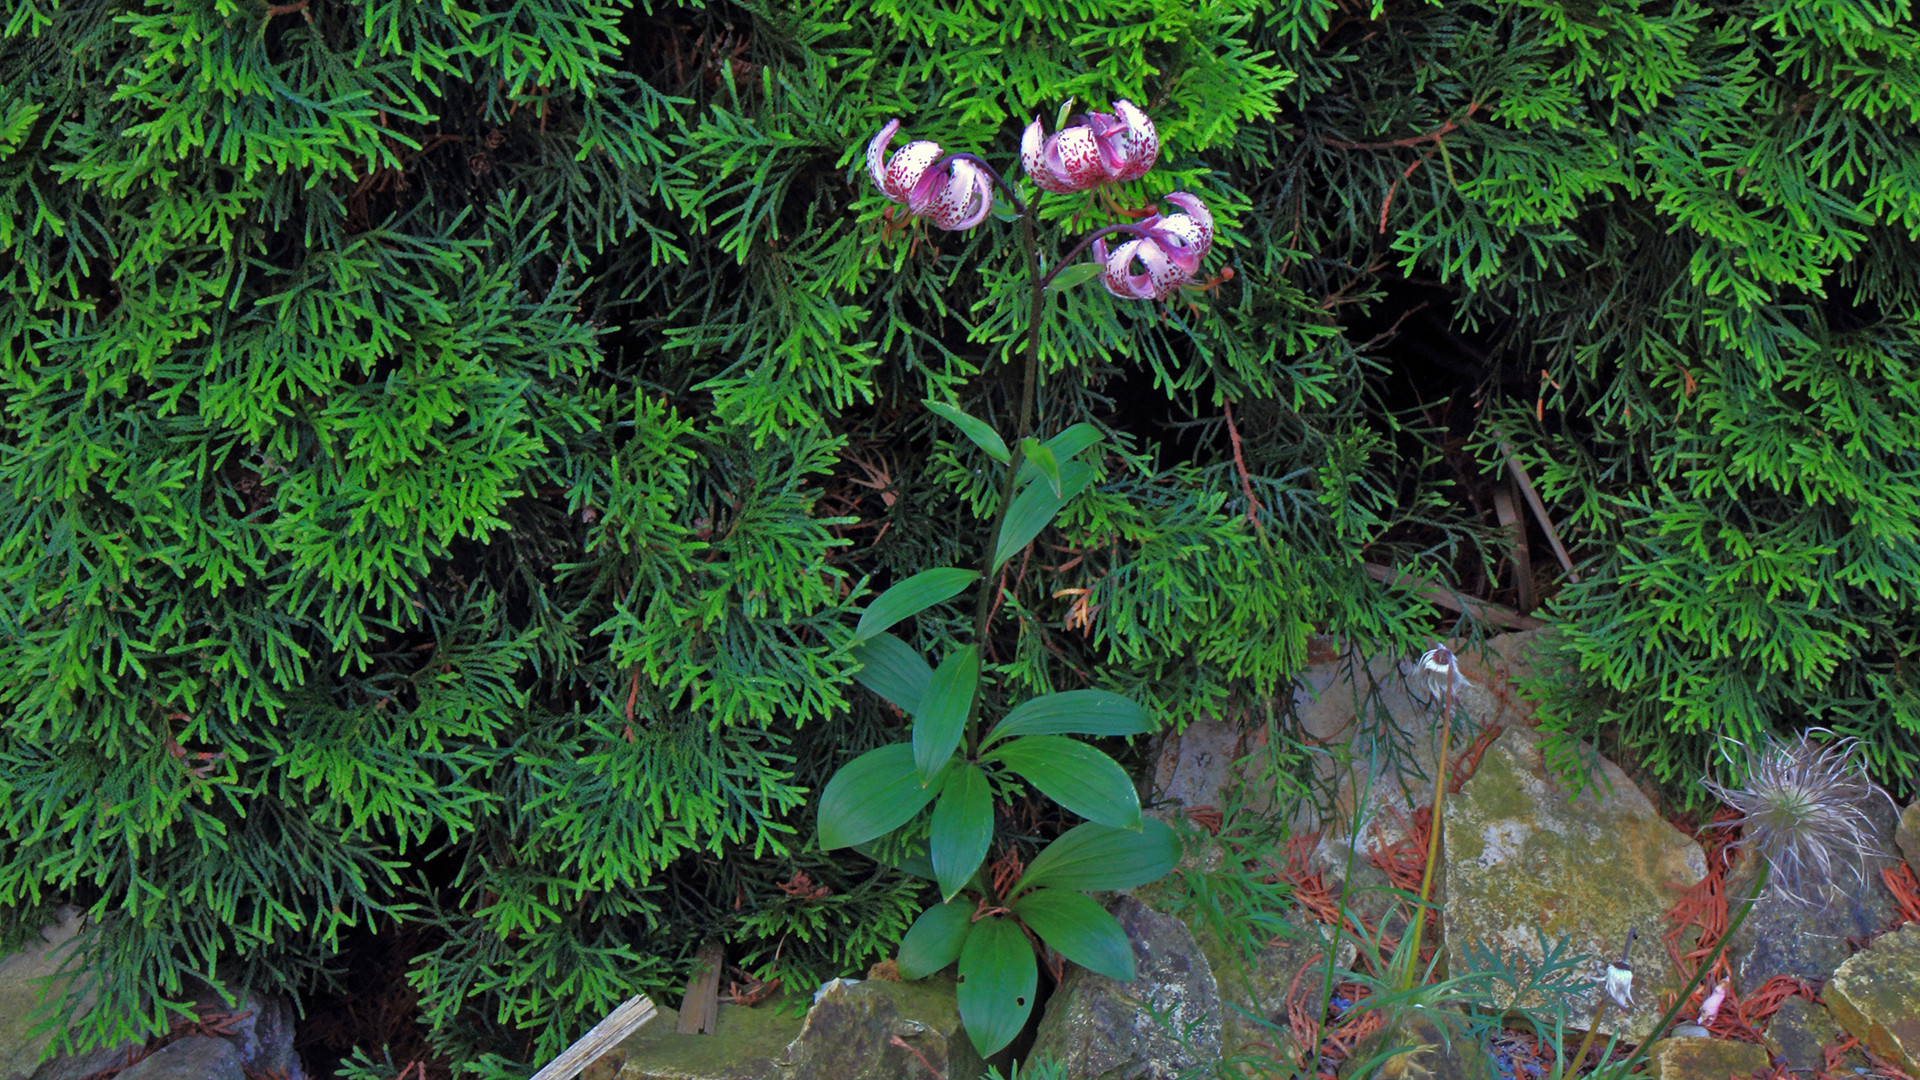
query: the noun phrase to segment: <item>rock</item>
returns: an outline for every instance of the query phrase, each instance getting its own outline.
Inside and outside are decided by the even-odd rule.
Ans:
[[[1356,810],[1361,815],[1360,854],[1403,838],[1410,808],[1430,802],[1437,747],[1434,703],[1422,688],[1408,685],[1414,657],[1383,655],[1365,657],[1350,653],[1309,666],[1296,680],[1292,708],[1306,735],[1334,752],[1315,756],[1315,780],[1334,821],[1300,820],[1293,823],[1299,832],[1327,827],[1317,868],[1338,873],[1346,860],[1340,840],[1351,832]],[[1226,805],[1228,789],[1258,777],[1266,765],[1262,728],[1212,720],[1196,722],[1162,742],[1153,785],[1154,802],[1173,802],[1187,808]],[[1513,681],[1531,672],[1528,657],[1540,631],[1500,635],[1459,653],[1463,673],[1477,685],[1462,692],[1457,704],[1472,717],[1475,726],[1524,722],[1532,708],[1513,691]],[[1258,813],[1273,809],[1271,785],[1253,784],[1248,788],[1247,808]]]
[[[1908,865],[1920,876],[1920,800],[1916,800],[1901,813],[1895,834],[1895,842]]]
[[[1837,1025],[1824,1007],[1798,996],[1786,998],[1770,1020],[1764,1034],[1771,1051],[1780,1057],[1788,1070],[1803,1071],[1825,1068],[1824,1046],[1833,1041]]]
[[[1770,891],[1762,895],[1728,944],[1729,959],[1741,985],[1757,987],[1778,975],[1817,981],[1828,978],[1852,953],[1847,940],[1877,934],[1900,921],[1898,904],[1879,871],[1897,865],[1899,858],[1894,852],[1895,814],[1889,801],[1875,796],[1863,808],[1875,829],[1870,842],[1881,854],[1835,860],[1833,876],[1808,903],[1798,903]],[[1735,911],[1750,893],[1757,861],[1747,859],[1728,879],[1729,908]]]
[[[1842,964],[1821,993],[1835,1021],[1874,1052],[1911,1074],[1920,1073],[1920,925],[1910,924],[1881,937]]]
[[[1154,788],[1158,801],[1172,802],[1186,809],[1221,805],[1223,792],[1237,779],[1232,765],[1248,751],[1245,742],[1249,732],[1236,723],[1212,718],[1189,723],[1183,731],[1168,734],[1162,742],[1156,765]]]
[[[1363,661],[1354,656],[1310,668],[1299,677],[1293,707],[1306,737],[1334,752],[1315,756],[1317,786],[1334,792],[1329,821],[1297,823],[1302,828],[1326,826],[1316,868],[1342,873],[1349,836],[1362,856],[1405,839],[1414,807],[1431,804],[1444,699],[1433,697],[1421,681],[1413,679],[1415,657],[1376,656]],[[1461,671],[1472,683],[1458,692],[1454,706],[1469,719],[1464,734],[1457,724],[1449,759],[1457,760],[1474,734],[1492,725],[1518,726],[1531,718],[1531,707],[1513,688],[1516,681],[1531,674],[1531,653],[1541,630],[1490,637],[1479,649],[1463,646],[1457,654]]]
[[[1338,1070],[1339,1080],[1359,1080],[1361,1068],[1383,1051],[1398,1046],[1410,1047],[1377,1062],[1365,1075],[1368,1080],[1485,1080],[1496,1075],[1492,1057],[1481,1043],[1460,1030],[1457,1020],[1442,1012],[1423,1009],[1403,1012],[1380,1031],[1360,1041]]]
[[[191,1036],[177,1040],[137,1062],[118,1074],[118,1080],[243,1080],[240,1048],[230,1039],[201,1036]]]
[[[1187,926],[1125,895],[1107,905],[1134,945],[1136,980],[1126,984],[1076,967],[1070,970],[1046,1006],[1030,1056],[1050,1057],[1071,1080],[1170,1080],[1180,1072],[1216,1062],[1221,1054],[1221,1009],[1219,992],[1207,960]]]
[[[1599,1031],[1638,1040],[1650,1034],[1660,1015],[1659,996],[1684,985],[1658,941],[1675,893],[1706,876],[1705,857],[1699,845],[1663,820],[1644,796],[1611,762],[1597,759],[1610,792],[1599,798],[1591,786],[1572,801],[1551,777],[1542,756],[1541,737],[1530,728],[1510,727],[1486,751],[1474,776],[1446,804],[1442,822],[1445,859],[1443,930],[1449,972],[1465,972],[1470,943],[1516,952],[1536,961],[1542,957],[1542,934],[1548,947],[1566,937],[1570,952],[1617,958],[1631,927],[1639,930],[1633,954],[1635,1009],[1624,1015],[1611,1008]],[[1539,998],[1522,998],[1520,1007],[1545,1004]]]
[[[1727,1080],[1731,1077],[1745,1077],[1770,1067],[1770,1058],[1766,1048],[1756,1044],[1721,1039],[1670,1038],[1657,1041],[1648,1049],[1647,1062],[1653,1080]]]
[[[911,982],[872,980],[831,982],[801,1017],[794,1009],[808,997],[792,995],[751,1008],[721,1004],[714,1035],[683,1035],[675,1032],[676,1010],[662,1008],[658,1017],[625,1040],[593,1067],[595,1074],[626,1080],[896,1080],[932,1069],[951,1080],[973,1080],[986,1070],[961,1029],[951,978],[939,976]]]
[[[79,908],[65,908],[57,922],[42,929],[39,941],[0,961],[0,1080],[25,1080],[35,1074],[53,1038],[53,1032],[31,1033],[42,1017],[34,1015],[50,986],[36,981],[54,975],[67,958],[84,921]],[[62,991],[61,982],[49,984],[55,994]]]
[[[1330,927],[1323,926],[1296,909],[1281,929],[1278,939],[1249,957],[1203,927],[1192,928],[1212,971],[1221,1000],[1222,1049],[1225,1059],[1258,1058],[1297,1060],[1300,1050],[1287,1035],[1286,1010],[1289,991],[1298,983],[1317,996],[1325,984],[1327,955],[1333,953],[1335,981],[1351,966],[1357,950],[1351,940],[1339,940]]]
[[[230,1037],[240,1051],[243,1070],[255,1073],[271,1073],[283,1075],[289,1080],[305,1080],[306,1075],[293,1048],[295,1029],[292,1005],[283,998],[249,992],[230,1010],[231,1014],[242,1018],[232,1024],[234,1034]]]

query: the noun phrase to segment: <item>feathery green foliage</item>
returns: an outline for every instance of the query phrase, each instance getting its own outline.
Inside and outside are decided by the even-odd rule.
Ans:
[[[1568,735],[1621,737],[1670,778],[1699,772],[1710,737],[1816,722],[1859,739],[1876,775],[1909,778],[1920,761],[1920,275],[1920,38],[1907,0],[1336,5],[1328,0],[630,3],[590,0],[19,0],[0,26],[0,905],[81,902],[97,1008],[69,1037],[88,1044],[159,1027],[195,977],[313,991],[345,936],[411,922],[433,932],[411,972],[437,1045],[483,1074],[549,1055],[627,994],[677,983],[695,943],[719,935],[753,974],[802,981],[857,970],[892,950],[930,890],[861,856],[820,852],[810,803],[841,764],[905,735],[905,721],[853,678],[856,614],[886,586],[932,566],[980,566],[998,496],[988,455],[919,403],[942,400],[1008,430],[1028,301],[1006,220],[957,236],[884,226],[859,153],[885,119],[1001,163],[1030,115],[1127,96],[1159,123],[1163,160],[1120,204],[1194,190],[1221,223],[1212,266],[1235,277],[1160,309],[1067,290],[1043,343],[1038,435],[1090,422],[1104,438],[1091,484],[1010,568],[982,661],[1015,699],[1088,688],[1128,695],[1169,727],[1283,695],[1315,632],[1402,647],[1453,623],[1413,579],[1515,604],[1489,499],[1511,446],[1578,563],[1579,582],[1541,570],[1565,664],[1545,716]],[[970,633],[971,613],[948,601],[894,631],[922,656],[943,656]],[[1042,223],[1111,221],[1096,195],[1045,196]]]

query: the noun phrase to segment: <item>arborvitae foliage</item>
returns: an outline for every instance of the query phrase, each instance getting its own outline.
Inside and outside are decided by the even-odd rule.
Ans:
[[[913,880],[816,846],[809,797],[853,754],[901,738],[905,722],[850,678],[853,614],[880,588],[926,566],[977,564],[996,497],[982,454],[918,404],[935,397],[1008,427],[1027,300],[1010,222],[958,236],[891,227],[860,173],[863,146],[884,121],[1011,167],[1021,125],[1067,100],[1139,102],[1160,125],[1162,164],[1119,199],[1137,208],[1176,188],[1200,193],[1222,226],[1213,261],[1234,278],[1162,308],[1069,291],[1044,343],[1040,435],[1090,421],[1108,436],[1097,484],[1013,566],[985,653],[1006,686],[1029,693],[1099,686],[1147,703],[1162,724],[1261,706],[1303,665],[1310,631],[1402,648],[1434,630],[1480,630],[1418,599],[1413,574],[1512,602],[1487,493],[1511,446],[1580,564],[1549,610],[1573,667],[1548,712],[1567,731],[1621,733],[1669,777],[1698,771],[1709,737],[1817,721],[1861,737],[1882,776],[1910,776],[1920,755],[1920,42],[1906,1],[1613,4],[869,0],[748,7],[494,0],[15,0],[0,34],[0,905],[71,899],[91,907],[88,1043],[159,1025],[192,976],[312,990],[344,930],[417,921],[436,934],[411,974],[441,1046],[488,1071],[549,1054],[631,992],[667,988],[708,935],[753,974],[805,980],[857,971],[889,950],[926,897]],[[1038,199],[1042,230],[1085,231],[1120,209],[1086,194]],[[899,629],[922,654],[943,654],[972,614],[956,600]],[[1366,563],[1412,572],[1382,587]]]

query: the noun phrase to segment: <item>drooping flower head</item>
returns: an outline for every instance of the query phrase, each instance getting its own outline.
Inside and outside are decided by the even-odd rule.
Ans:
[[[1094,258],[1105,265],[1103,281],[1109,292],[1124,299],[1163,299],[1195,277],[1201,260],[1211,248],[1214,229],[1211,214],[1198,198],[1187,192],[1174,192],[1165,199],[1185,212],[1164,216],[1156,213],[1131,227],[1136,239],[1125,241],[1109,253],[1104,239],[1096,240],[1092,247]],[[1144,273],[1133,270],[1136,262],[1144,267]]]
[[[989,214],[993,200],[992,182],[986,172],[966,159],[944,157],[938,143],[916,139],[894,154],[890,161],[884,160],[887,148],[900,126],[899,119],[890,119],[867,146],[867,164],[874,183],[888,200],[906,205],[909,214],[922,217],[941,229],[956,231],[975,227]]]
[[[1841,737],[1823,746],[1811,740],[1813,733],[1832,734],[1817,728],[1789,740],[1772,739],[1749,755],[1743,783],[1723,784],[1704,778],[1703,785],[1742,816],[1720,825],[1742,829],[1739,846],[1764,858],[1770,868],[1769,892],[1803,906],[1823,903],[1824,885],[1841,872],[1856,880],[1863,880],[1862,858],[1880,854],[1865,806],[1875,794],[1892,800],[1869,781],[1863,764],[1852,756],[1858,740]]]
[[[1104,183],[1127,182],[1143,177],[1157,161],[1159,142],[1152,120],[1127,100],[1115,100],[1113,114],[1095,112],[1069,117],[1068,124],[1047,137],[1037,116],[1024,131],[1021,158],[1026,171],[1043,190],[1056,193],[1081,192]]]

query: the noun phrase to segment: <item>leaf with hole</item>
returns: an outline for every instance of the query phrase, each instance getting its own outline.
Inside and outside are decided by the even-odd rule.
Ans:
[[[982,750],[1003,738],[1038,734],[1106,736],[1125,736],[1149,733],[1153,728],[1151,717],[1144,707],[1121,695],[1099,690],[1078,690],[1044,695],[1029,700],[1011,710],[981,741]]]
[[[1055,498],[1062,496],[1060,468],[1059,463],[1051,449],[1033,438],[1025,438],[1020,441],[1025,463],[1031,463],[1046,480]]]
[[[1047,285],[1046,292],[1063,292],[1079,286],[1099,276],[1105,270],[1101,263],[1094,262],[1081,262],[1061,268]]]
[[[901,940],[897,960],[899,973],[903,979],[919,979],[936,973],[957,959],[973,925],[972,918],[976,905],[970,902],[950,902],[932,906],[920,915]]]
[[[1037,968],[1031,944],[1014,920],[995,915],[974,923],[959,956],[957,996],[961,1019],[977,1051],[986,1058],[1007,1045],[1025,1025],[1031,1011],[1037,982]]]
[[[943,566],[917,573],[885,590],[866,608],[856,626],[853,637],[856,642],[867,640],[888,629],[901,620],[951,598],[965,590],[979,575],[977,571]]]
[[[1005,443],[991,425],[966,413],[955,406],[929,399],[922,403],[932,411],[955,424],[968,439],[999,463],[1006,464],[1010,462],[1010,453]]]
[[[981,762],[999,762],[1022,777],[1058,804],[1087,819],[1118,828],[1137,829],[1142,821],[1137,793],[1127,773],[1105,753],[1070,738],[1056,735],[1031,735],[1004,742],[981,756]]]
[[[914,716],[912,739],[914,761],[924,779],[929,779],[950,760],[960,741],[978,684],[979,648],[970,645],[950,653],[934,671]]]
[[[881,633],[855,645],[848,654],[863,666],[854,675],[855,680],[899,708],[909,716],[916,712],[932,676],[932,669],[917,651],[893,634]]]
[[[1084,893],[1072,889],[1039,888],[1021,897],[1011,906],[1016,915],[1047,944],[1067,959],[1089,970],[1123,982],[1135,978],[1135,958],[1128,937],[1115,918]]]
[[[981,864],[988,850],[993,835],[993,815],[991,787],[985,774],[975,764],[963,762],[956,765],[945,781],[933,811],[929,841],[932,862],[944,900],[951,900],[966,884]]]
[[[873,749],[849,762],[830,779],[820,797],[818,838],[823,851],[850,846],[880,837],[906,823],[932,800],[937,786],[924,783],[914,763],[914,748],[905,742]]]
[[[1045,886],[1081,890],[1112,890],[1129,888],[1158,879],[1178,864],[1182,851],[1180,840],[1170,827],[1155,819],[1146,817],[1139,831],[1119,829],[1088,822],[1066,832],[1039,853],[1008,895],[1015,896],[1027,888]]]
[[[1014,554],[1025,548],[1054,518],[1065,505],[1089,485],[1093,478],[1093,469],[1084,463],[1071,462],[1061,468],[1062,495],[1056,498],[1047,485],[1032,483],[1019,492],[1010,505],[1001,527],[992,566],[996,572]]]

